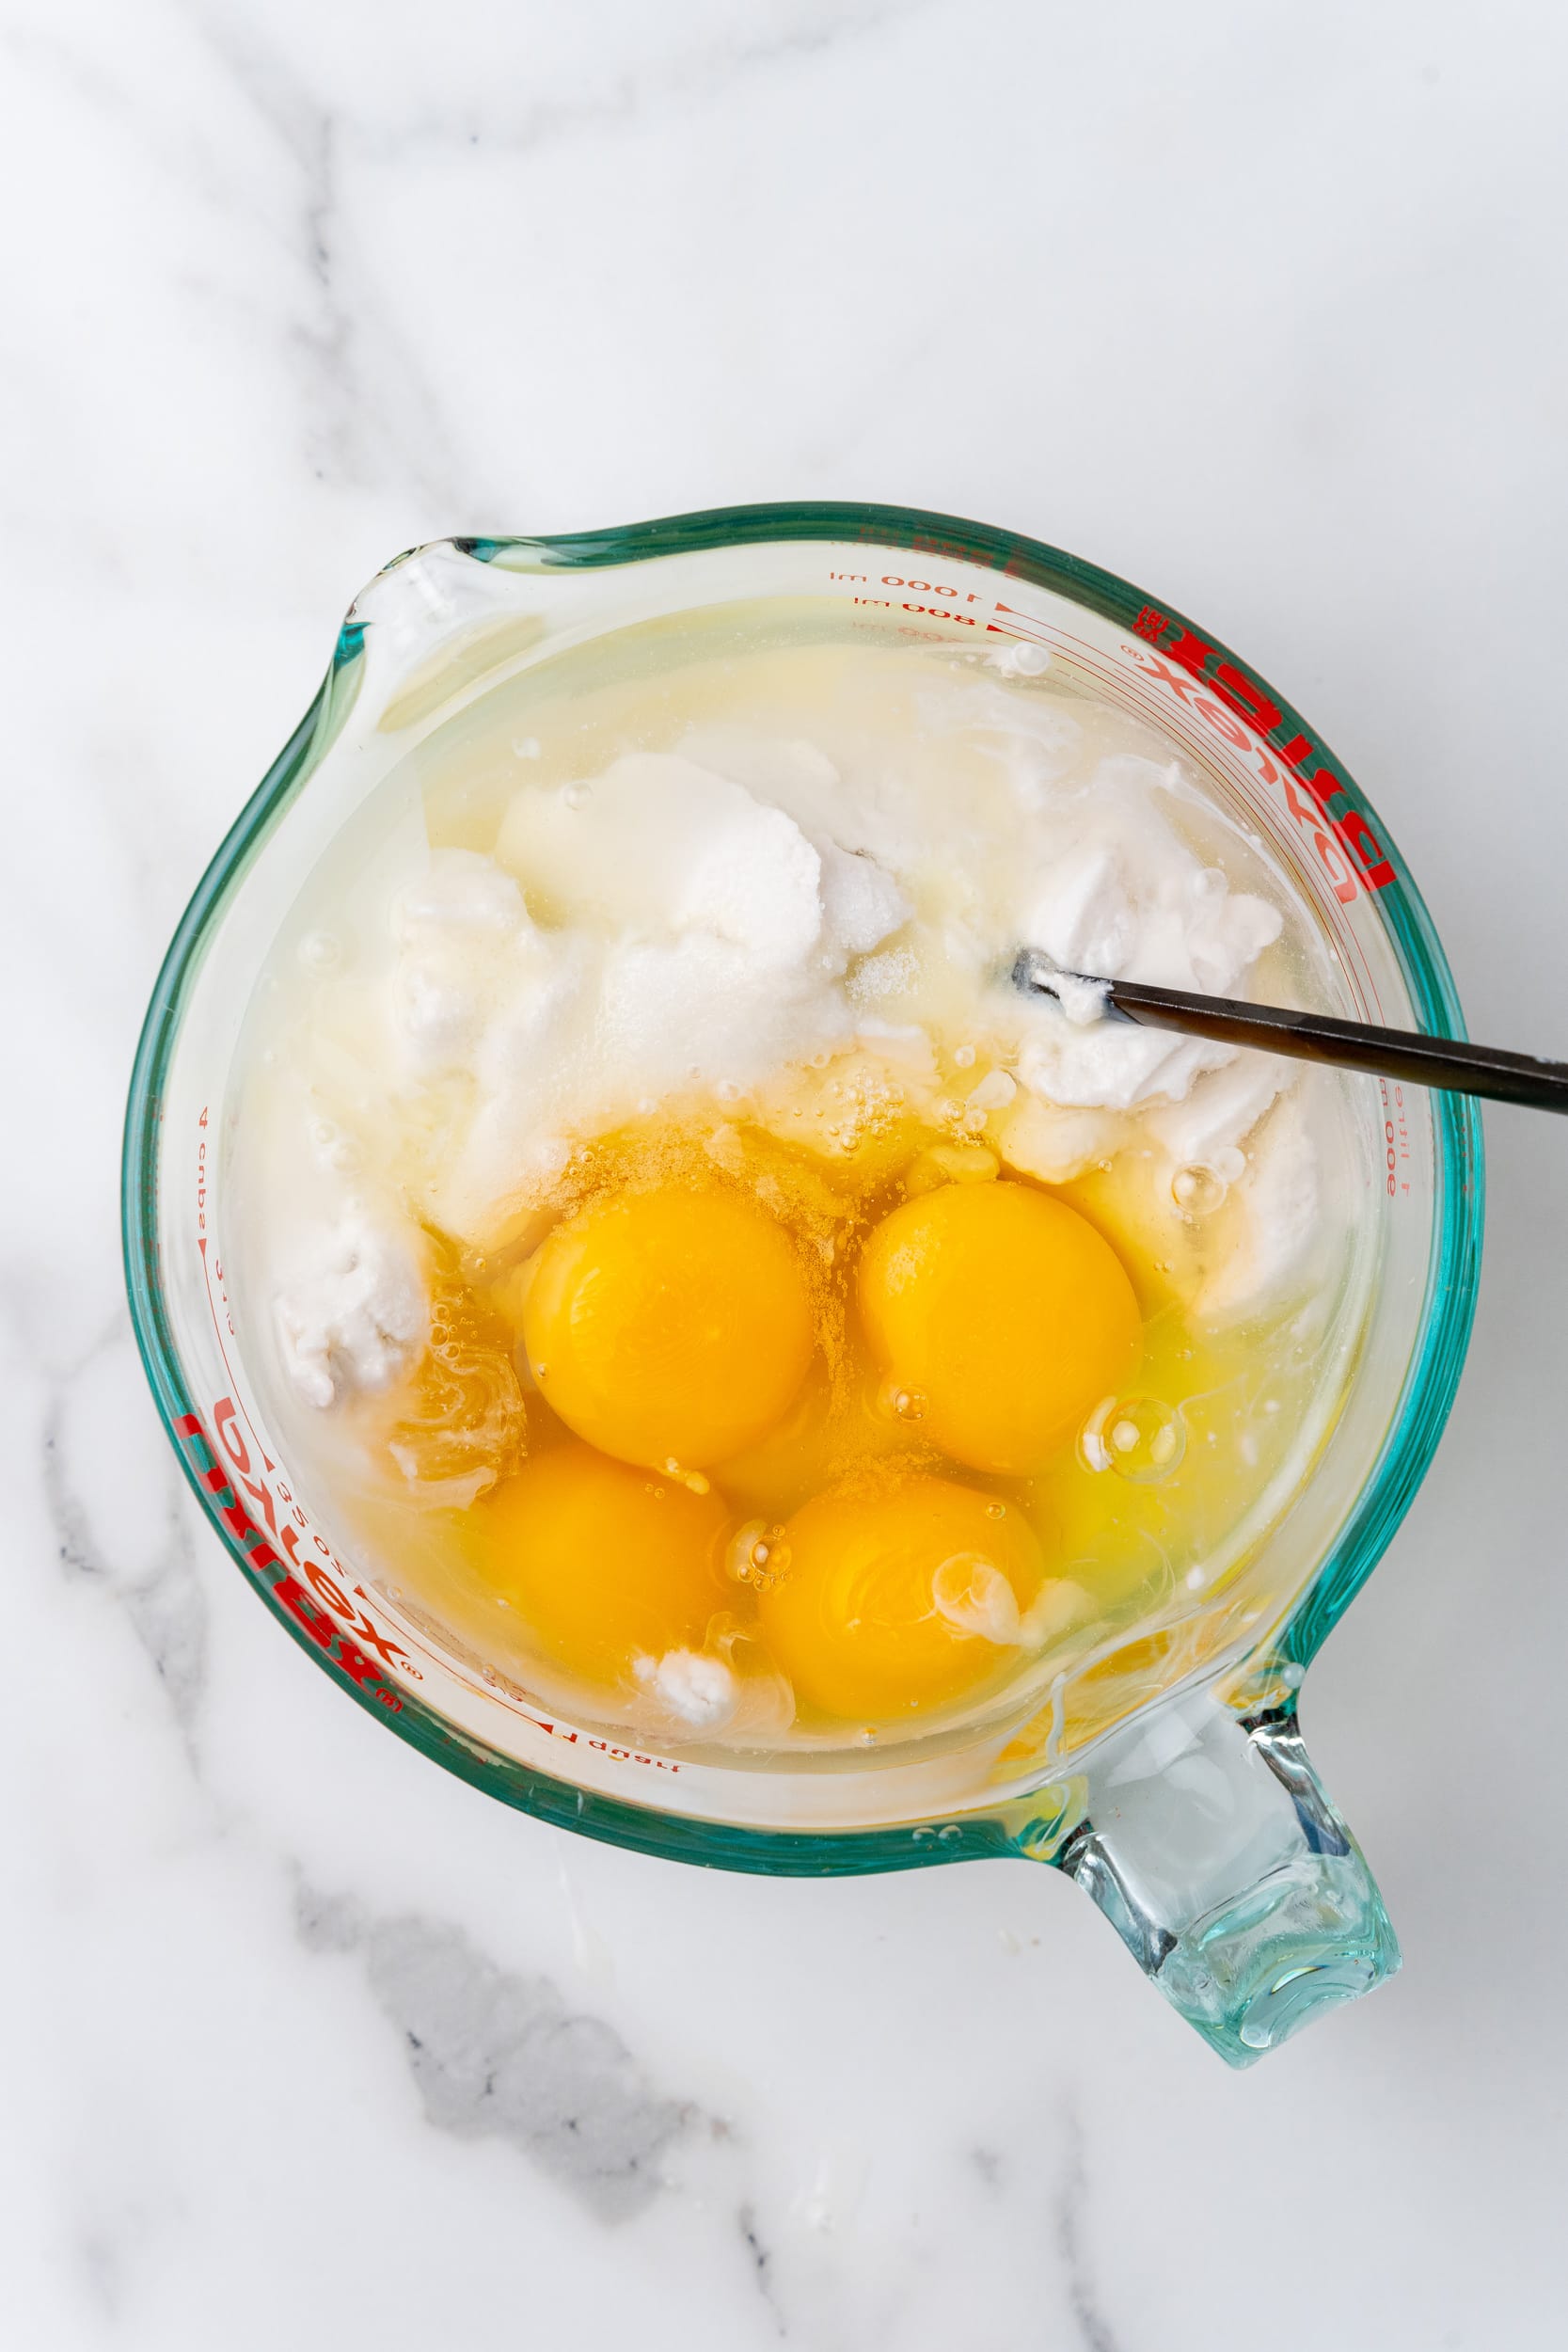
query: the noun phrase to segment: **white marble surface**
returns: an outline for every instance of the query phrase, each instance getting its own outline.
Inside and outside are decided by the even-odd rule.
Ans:
[[[1560,2343],[1561,2181],[1568,2137],[1563,1796],[1552,1715],[1568,1633],[1561,1499],[1568,1335],[1568,1134],[1522,1114],[1491,1116],[1491,1249],[1472,1365],[1440,1460],[1377,1579],[1312,1673],[1303,1715],[1322,1770],[1360,1833],[1406,1946],[1404,1976],[1244,2077],[1231,2077],[1145,1986],[1102,1921],[1053,1874],[1002,1864],[822,1886],[680,1872],[516,1819],[435,1771],[348,1705],[270,1625],[193,1516],[144,1396],[120,1298],[114,1198],[123,1089],[142,1005],[167,934],[215,838],[309,699],[341,608],[395,549],[450,530],[571,528],[759,496],[884,497],[1006,522],[1101,560],[1211,623],[1301,701],[1394,824],[1444,931],[1477,1031],[1551,1052],[1568,1048],[1567,811],[1556,691],[1568,358],[1561,271],[1568,25],[1545,1],[1058,6],[1055,0],[2,0],[5,701],[5,1161],[0,1275],[7,1624],[0,2336],[20,2350],[460,2345],[926,2347],[988,2342],[1086,2351],[1526,2351]]]

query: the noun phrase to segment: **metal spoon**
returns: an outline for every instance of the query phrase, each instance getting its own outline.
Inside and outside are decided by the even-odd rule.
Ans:
[[[1568,1114],[1568,1064],[1461,1041],[1286,1009],[1066,972],[1040,950],[1025,947],[1016,958],[1010,977],[1021,992],[1062,1000],[1065,993],[1091,991],[1101,993],[1103,1016],[1342,1068],[1368,1072],[1405,1082]]]

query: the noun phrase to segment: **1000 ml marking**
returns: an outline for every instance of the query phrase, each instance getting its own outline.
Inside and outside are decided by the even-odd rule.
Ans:
[[[851,600],[858,606],[870,606],[943,619],[961,626],[977,628],[979,616],[955,609],[959,602],[973,605],[982,601],[977,592],[966,592],[947,584],[896,575],[880,575],[879,584],[891,589],[905,589],[918,596],[934,596],[955,599],[952,605],[931,605],[872,596],[855,596]],[[871,587],[872,581],[868,575],[840,571],[829,571],[829,581],[841,585]]]
[[[904,588],[915,593],[933,594],[972,604],[981,601],[977,592],[965,592],[946,584],[890,574],[881,576],[879,584],[890,587]],[[852,584],[870,585],[868,575],[830,570],[829,580]]]

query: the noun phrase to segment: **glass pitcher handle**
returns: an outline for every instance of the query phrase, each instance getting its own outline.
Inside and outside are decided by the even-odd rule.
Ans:
[[[1091,1896],[1159,1990],[1230,2064],[1245,2067],[1332,2006],[1369,1991],[1397,1970],[1402,1956],[1377,1888],[1340,1815],[1316,1778],[1291,1712],[1240,1718],[1208,1693],[1188,1694],[1144,1713],[1103,1745],[1086,1773],[1086,1811],[1052,1858]]]

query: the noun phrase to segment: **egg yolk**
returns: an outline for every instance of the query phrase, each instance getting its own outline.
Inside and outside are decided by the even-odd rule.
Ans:
[[[898,1391],[899,1407],[942,1450],[966,1465],[994,1473],[1029,1474],[1072,1434],[1097,1403],[1118,1391],[1137,1362],[1141,1342],[1140,1312],[1131,1282],[1116,1253],[1087,1220],[1065,1203],[1022,1184],[948,1184],[899,1205],[871,1234],[858,1270],[858,1300],[867,1337]]]
[[[579,1442],[553,1447],[530,1460],[474,1507],[470,1519],[473,1565],[494,1596],[507,1603],[537,1645],[561,1665],[594,1680],[625,1681],[639,1656],[658,1657],[671,1648],[701,1648],[710,1618],[734,1598],[722,1566],[729,1517],[721,1499],[608,1458]]]
[[[704,1469],[759,1441],[786,1411],[801,1384],[816,1346],[811,1303],[798,1259],[784,1232],[754,1200],[727,1189],[667,1186],[594,1204],[556,1230],[538,1252],[522,1315],[527,1356],[543,1395],[570,1428],[611,1455],[656,1468]]]
[[[1022,1616],[1037,1595],[1044,1574],[1041,1548],[1015,1507],[944,1479],[917,1471],[884,1484],[816,1497],[787,1521],[773,1559],[777,1578],[758,1597],[763,1629],[774,1659],[793,1685],[798,1701],[831,1715],[859,1720],[907,1714],[955,1698],[1019,1657]]]

